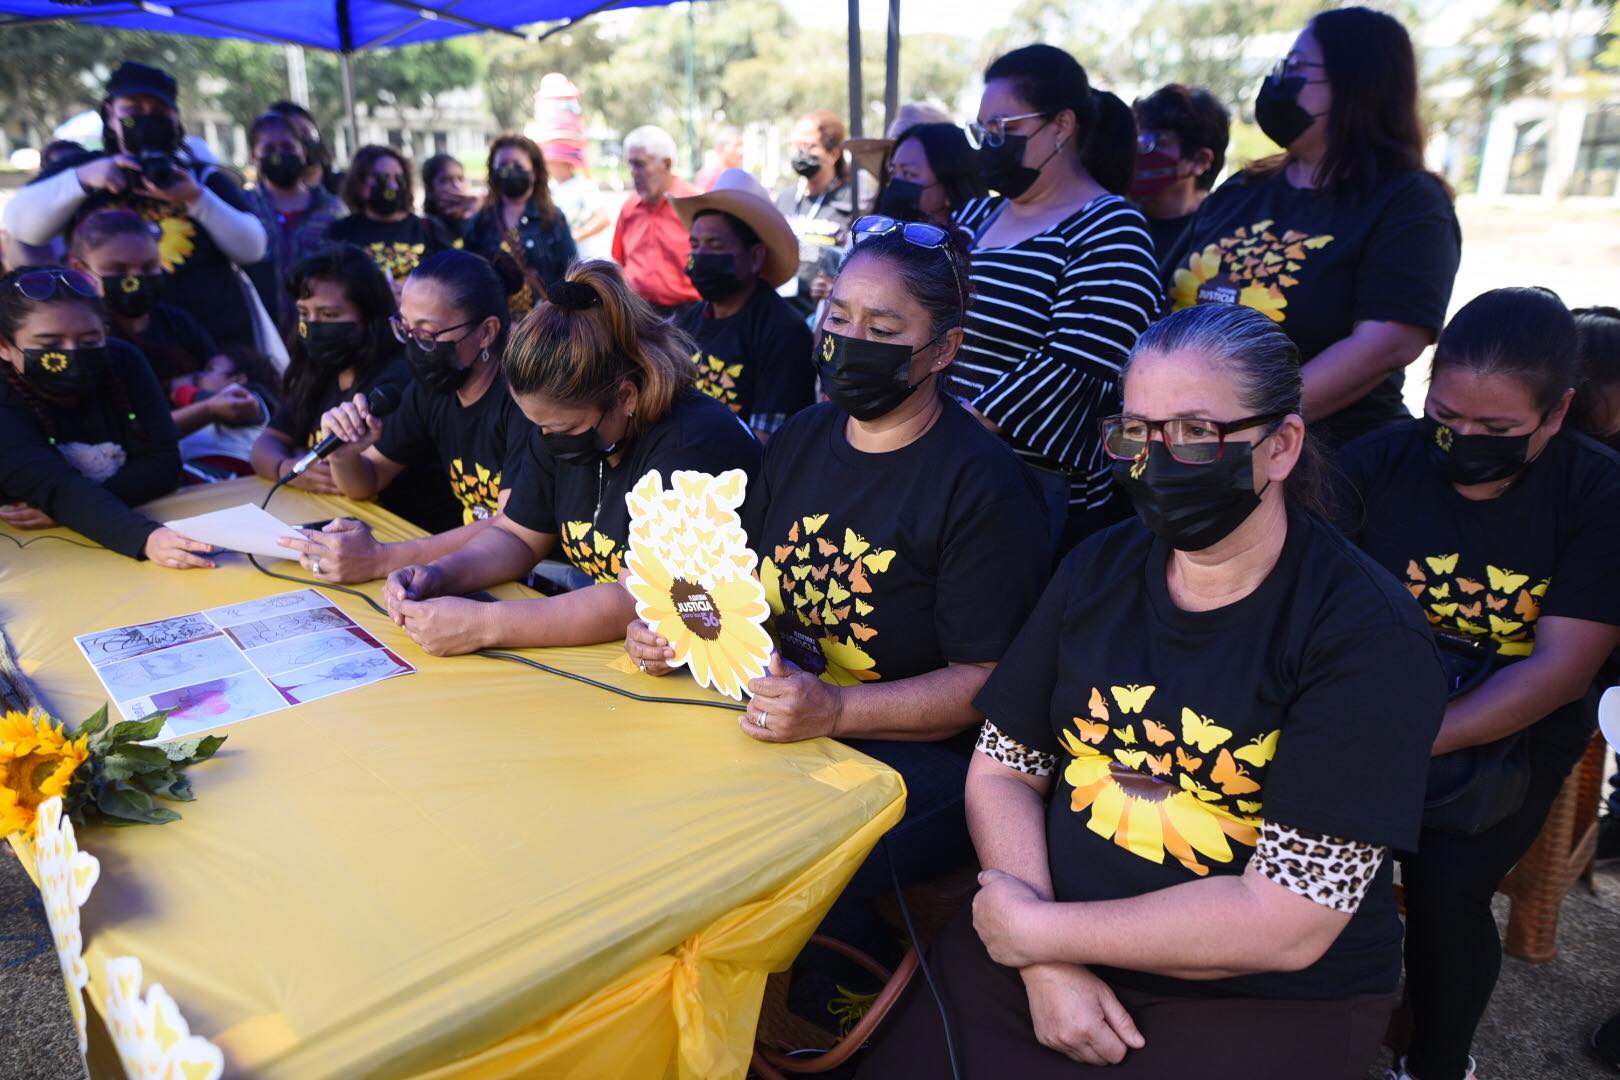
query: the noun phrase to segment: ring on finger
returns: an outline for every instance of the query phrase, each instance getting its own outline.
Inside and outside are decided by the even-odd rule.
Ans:
[[[317,576],[321,575],[322,571],[320,563],[320,558],[317,556],[311,559],[311,571]]]
[[[768,711],[761,711],[759,715],[755,719],[755,723],[759,728],[768,730]]]
[[[641,673],[646,674],[647,670],[646,661],[641,659],[638,663],[638,667]]]

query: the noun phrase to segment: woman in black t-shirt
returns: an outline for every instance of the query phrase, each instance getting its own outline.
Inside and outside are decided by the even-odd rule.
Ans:
[[[503,353],[510,320],[504,286],[487,261],[466,251],[447,251],[429,257],[407,278],[399,314],[390,319],[415,375],[397,411],[383,421],[370,414],[365,395],[357,393],[326,411],[320,425],[346,441],[328,460],[339,492],[352,499],[368,499],[387,489],[411,464],[448,475],[448,487],[461,506],[461,527],[444,533],[393,543],[378,543],[364,523],[344,518],[302,541],[287,539],[283,544],[300,552],[303,564],[325,580],[348,582],[374,580],[396,569],[452,553],[494,517],[505,504],[514,460],[525,448],[529,425],[510,396],[496,357]]]
[[[935,943],[930,961],[954,1022],[963,1075],[1031,1078],[1237,1076],[1362,1080],[1377,1052],[1399,983],[1401,927],[1391,888],[1390,850],[1416,841],[1428,751],[1445,701],[1439,661],[1424,624],[1394,581],[1310,510],[1311,453],[1301,418],[1297,350],[1265,317],[1238,307],[1211,306],[1173,315],[1142,335],[1123,377],[1124,414],[1102,421],[1103,441],[1138,516],[1090,538],[1071,554],[974,704],[987,717],[967,777],[967,815],[983,867],[981,892]],[[949,1075],[937,1010],[915,982],[861,1076]]]
[[[65,526],[118,553],[175,568],[210,567],[211,546],[188,539],[130,508],[174,491],[179,479],[178,439],[163,392],[144,357],[129,344],[108,340],[105,311],[93,280],[78,271],[46,267],[21,269],[0,277],[0,512],[0,521],[15,528],[32,529]]]
[[[631,595],[617,582],[628,537],[626,493],[648,471],[692,470],[716,474],[739,467],[752,478],[759,463],[759,443],[725,406],[691,389],[690,342],[630,290],[616,265],[594,260],[577,265],[514,330],[501,362],[511,395],[532,426],[501,515],[452,553],[390,573],[385,591],[389,613],[425,651],[437,655],[459,654],[490,646],[559,646],[617,640],[636,613]],[[594,583],[561,596],[480,604],[460,594],[523,578],[560,544],[562,555]]]
[[[321,417],[329,408],[386,380],[403,387],[409,377],[387,324],[396,307],[386,278],[365,253],[351,245],[333,245],[299,262],[288,276],[299,319],[296,335],[289,342],[290,363],[285,375],[282,403],[252,449],[251,459],[256,473],[267,480],[276,480],[287,474],[298,459],[321,439]],[[320,494],[339,494],[329,461],[320,461],[289,482],[293,486]]]
[[[1424,169],[1416,61],[1408,33],[1392,16],[1360,7],[1322,12],[1314,18],[1260,89],[1254,112],[1260,128],[1286,152],[1256,163],[1216,191],[1201,207],[1172,263],[1171,303],[1177,309],[1209,302],[1238,303],[1261,311],[1282,326],[1300,349],[1304,367],[1306,414],[1314,432],[1334,444],[1408,416],[1401,397],[1403,371],[1437,335],[1444,318],[1460,256],[1461,234],[1445,183]]]
[[[1589,742],[1593,721],[1582,700],[1620,637],[1620,460],[1611,450],[1563,428],[1577,374],[1575,321],[1555,295],[1542,289],[1502,289],[1482,294],[1461,309],[1438,339],[1424,418],[1371,434],[1345,447],[1341,462],[1352,489],[1344,500],[1345,527],[1360,546],[1403,582],[1448,649],[1474,658],[1457,661],[1454,680],[1461,680],[1432,749],[1437,758],[1430,793],[1436,802],[1459,787],[1452,774],[1472,764],[1453,752],[1479,747],[1467,757],[1493,756],[1514,738],[1527,759],[1528,781],[1522,799],[1500,803],[1468,824],[1470,834],[1432,811],[1414,856],[1402,860],[1407,920],[1407,987],[1415,1022],[1403,1074],[1421,1080],[1459,1080],[1472,1073],[1469,1047],[1500,970],[1500,944],[1489,901],[1504,877],[1536,838],[1563,781]]]
[[[351,214],[332,223],[325,232],[328,242],[353,244],[366,251],[386,275],[397,298],[407,276],[424,258],[453,246],[453,242],[437,221],[414,214],[415,198],[413,176],[408,160],[390,147],[371,145],[357,151],[343,180],[341,197]]]
[[[971,702],[1038,598],[1050,568],[1049,539],[1041,493],[1014,455],[942,390],[945,374],[962,342],[966,251],[945,228],[869,217],[855,222],[856,244],[835,281],[814,353],[827,400],[794,416],[767,444],[761,476],[749,489],[744,521],[755,548],[780,654],[767,677],[754,680],[742,731],[761,741],[786,742],[833,735],[896,768],[907,782],[907,815],[889,836],[903,882],[940,877],[972,861],[960,798],[970,744],[964,736],[981,717]],[[869,903],[892,887],[887,864],[880,855],[855,874],[823,930],[882,958],[895,942]],[[639,621],[629,628],[626,650],[650,674],[664,674],[674,650]],[[876,220],[891,222],[887,233],[863,231]]]

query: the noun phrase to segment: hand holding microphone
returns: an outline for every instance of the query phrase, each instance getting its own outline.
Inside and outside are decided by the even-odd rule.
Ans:
[[[357,402],[345,402],[324,414],[322,420],[323,429],[329,432],[310,452],[296,462],[288,475],[289,479],[300,475],[317,462],[325,459],[346,443],[375,441],[379,429],[368,422],[373,419],[381,419],[395,410],[401,402],[400,390],[392,384],[382,384],[372,389],[364,399],[364,412]]]

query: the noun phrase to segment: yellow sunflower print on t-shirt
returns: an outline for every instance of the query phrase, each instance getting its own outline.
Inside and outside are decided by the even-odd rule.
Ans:
[[[879,635],[868,619],[877,608],[872,581],[889,570],[896,556],[894,549],[875,548],[867,538],[846,526],[840,541],[836,529],[828,528],[829,513],[796,517],[783,542],[772,547],[761,561],[760,576],[773,616],[780,617],[789,611],[818,643],[827,668],[820,677],[839,686],[880,680],[881,676],[863,645]]]
[[[497,509],[502,481],[502,472],[473,461],[471,470],[465,467],[461,458],[451,459],[449,470],[449,477],[453,494],[463,507],[463,524],[469,524],[493,516]]]
[[[692,360],[696,371],[695,385],[697,389],[729,406],[734,413],[740,413],[741,406],[738,400],[739,391],[738,382],[744,371],[743,363],[730,364],[718,357],[699,350],[693,354]]]
[[[1167,853],[1195,875],[1206,876],[1210,863],[1230,863],[1235,857],[1232,842],[1253,847],[1258,840],[1264,772],[1275,755],[1282,731],[1272,730],[1234,748],[1234,730],[1184,704],[1177,721],[1153,719],[1156,685],[1128,683],[1092,688],[1085,715],[1073,717],[1073,727],[1061,732],[1061,743],[1072,759],[1062,774],[1072,789],[1069,804],[1074,813],[1087,813],[1087,829],[1139,857],[1162,864]]]
[[[1525,657],[1533,651],[1536,624],[1550,579],[1546,577],[1532,584],[1532,576],[1486,562],[1483,574],[1466,564],[1459,573],[1460,552],[1448,552],[1409,560],[1404,585],[1419,603],[1430,624],[1454,635],[1491,641],[1498,655],[1506,657]]]
[[[1311,253],[1333,243],[1332,235],[1314,235],[1291,229],[1276,234],[1273,220],[1265,220],[1239,227],[1232,233],[1190,255],[1185,266],[1175,271],[1170,295],[1174,311],[1202,303],[1220,302],[1241,304],[1259,311],[1278,323],[1286,321],[1287,290],[1299,284],[1296,276]]]
[[[591,521],[572,520],[563,523],[561,530],[561,546],[567,560],[597,583],[615,582],[623,568],[623,549],[619,542],[597,530]]]

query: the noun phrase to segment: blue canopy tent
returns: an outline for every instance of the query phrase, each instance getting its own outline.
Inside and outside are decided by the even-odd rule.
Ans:
[[[268,44],[297,45],[339,52],[350,145],[357,145],[357,128],[350,59],[355,52],[432,41],[468,33],[493,32],[537,42],[587,17],[609,9],[666,5],[674,0],[164,0],[0,0],[0,28],[55,22],[247,40]],[[851,135],[862,135],[859,0],[848,0],[849,31]],[[899,0],[889,0],[886,57],[885,124],[892,122],[897,104],[899,49]],[[516,27],[556,22],[542,31],[519,32]]]

